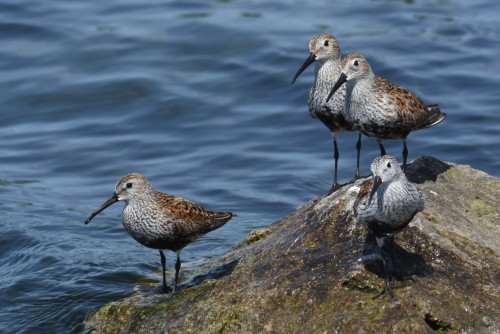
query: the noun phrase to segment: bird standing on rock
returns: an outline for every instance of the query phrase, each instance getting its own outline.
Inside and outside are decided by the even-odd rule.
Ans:
[[[389,279],[389,275],[387,267],[387,259],[382,251],[383,246],[386,239],[390,242],[392,268],[395,273],[394,263],[393,240],[395,234],[403,230],[412,220],[416,214],[424,209],[424,199],[422,194],[415,185],[408,181],[404,173],[393,156],[386,155],[375,158],[371,165],[371,170],[373,174],[373,179],[370,179],[363,183],[354,206],[354,213],[358,221],[366,224],[375,236],[382,255],[382,259],[386,281],[386,290],[392,293],[392,280]]]
[[[122,217],[123,225],[128,234],[141,244],[149,248],[158,249],[160,253],[163,273],[163,280],[162,291],[165,293],[169,291],[165,279],[166,260],[163,250],[175,251],[178,257],[175,266],[175,278],[173,292],[177,289],[178,278],[181,265],[180,254],[181,250],[190,243],[205,234],[222,226],[234,216],[231,212],[218,212],[209,210],[182,198],[155,191],[146,177],[138,173],[132,173],[124,176],[117,182],[114,193],[108,200],[92,213],[85,223],[87,224],[98,214],[111,205],[119,201],[125,201]]]
[[[413,93],[381,77],[375,76],[367,60],[361,54],[351,54],[343,58],[341,73],[327,98],[328,102],[337,90],[345,83],[346,87],[344,111],[344,117],[355,129],[370,137],[377,138],[382,155],[386,154],[382,141],[386,139],[394,139],[403,140],[403,170],[406,170],[408,150],[406,144],[406,139],[410,132],[436,125],[445,119],[446,114],[440,111],[439,105],[426,105]]]

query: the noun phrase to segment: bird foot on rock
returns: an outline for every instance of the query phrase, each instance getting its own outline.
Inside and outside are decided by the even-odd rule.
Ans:
[[[168,294],[173,292],[173,289],[171,287],[167,286],[160,286],[155,289],[157,294]]]
[[[394,285],[395,279],[395,278],[392,279],[390,284],[385,287],[382,291],[373,297],[372,296],[372,300],[374,300],[381,297],[387,292],[388,292],[392,299],[394,297],[394,293],[393,290],[412,286],[416,281],[416,279],[412,276],[402,278],[398,278],[398,281],[403,280],[411,281],[411,284],[410,282],[406,282],[402,284],[398,284],[397,286]]]

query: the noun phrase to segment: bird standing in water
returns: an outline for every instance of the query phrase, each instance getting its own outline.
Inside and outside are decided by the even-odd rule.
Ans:
[[[162,291],[165,293],[169,291],[165,279],[166,259],[163,250],[175,251],[178,257],[175,266],[175,278],[173,292],[177,289],[178,278],[181,265],[180,254],[181,250],[190,243],[205,234],[222,226],[234,216],[231,212],[218,212],[209,210],[182,198],[155,191],[146,177],[138,173],[132,173],[124,176],[117,182],[114,193],[108,200],[92,213],[85,223],[87,224],[98,214],[111,205],[119,201],[125,201],[122,217],[123,225],[128,234],[141,244],[147,247],[159,250],[163,272],[163,280]]]

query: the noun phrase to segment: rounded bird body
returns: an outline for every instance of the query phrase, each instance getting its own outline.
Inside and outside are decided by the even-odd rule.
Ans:
[[[376,236],[395,233],[406,227],[416,214],[424,209],[424,199],[422,194],[415,185],[408,181],[404,173],[394,157],[387,155],[376,158],[372,164],[371,167],[374,178],[365,182],[362,186],[355,204],[355,211],[358,221],[366,223]]]
[[[163,279],[164,283],[163,290],[167,290],[165,279],[165,258],[162,250],[169,250],[177,253],[176,275],[174,290],[176,289],[178,273],[180,268],[180,251],[190,243],[205,234],[222,226],[234,216],[229,212],[218,212],[206,209],[185,199],[155,191],[145,176],[137,173],[132,173],[124,176],[116,183],[115,192],[107,201],[91,214],[85,223],[87,224],[98,214],[111,205],[119,201],[125,201],[122,217],[123,226],[129,235],[141,244],[147,247],[160,250],[163,268]]]
[[[357,207],[357,220],[366,223],[372,229],[376,235],[381,237],[385,235],[398,232],[408,225],[413,218],[415,214],[423,210],[424,201],[422,195],[414,185],[405,180],[399,180],[395,179],[389,182],[382,182],[370,201],[369,195],[361,199]],[[371,189],[373,186],[373,181],[369,181],[364,186]]]
[[[367,75],[358,80],[347,81],[346,86],[348,98],[345,105],[345,118],[352,123],[354,127],[368,136],[380,139],[405,139],[410,132],[433,125],[432,117],[430,117],[428,107],[413,93],[402,88],[381,77],[374,76],[370,70],[371,75]]]
[[[143,245],[150,248],[176,251],[180,250],[193,241],[207,233],[225,224],[231,217],[229,213],[212,211],[199,206],[194,203],[182,198],[166,194],[159,192],[155,192],[154,196],[127,202],[123,210],[123,225],[127,232],[137,241]]]

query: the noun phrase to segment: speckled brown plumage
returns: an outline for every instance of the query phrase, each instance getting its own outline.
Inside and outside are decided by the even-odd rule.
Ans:
[[[365,199],[370,193],[373,187],[374,182],[373,178],[371,178],[362,183],[355,202],[353,206],[353,210],[355,215],[356,215],[360,201]]]
[[[130,236],[143,245],[150,248],[158,249],[162,260],[163,272],[163,291],[167,291],[165,276],[165,257],[162,250],[170,250],[177,253],[176,274],[174,288],[175,293],[180,265],[180,251],[190,243],[205,234],[222,226],[234,216],[231,212],[217,212],[202,207],[192,202],[182,198],[155,191],[146,177],[138,173],[132,173],[124,176],[116,183],[114,195],[90,215],[85,223],[87,224],[99,213],[117,201],[123,200],[126,204],[123,210],[123,225]]]
[[[341,73],[337,81],[331,90],[327,100],[334,96],[336,91],[345,83],[346,89],[344,115],[346,119],[353,127],[366,135],[377,139],[381,149],[381,155],[385,154],[382,141],[386,139],[399,139],[404,141],[403,156],[403,168],[405,168],[407,156],[406,138],[411,132],[439,124],[446,117],[445,113],[441,112],[438,105],[426,105],[413,93],[381,77],[375,76],[367,60],[361,54],[351,54],[342,59]]]

